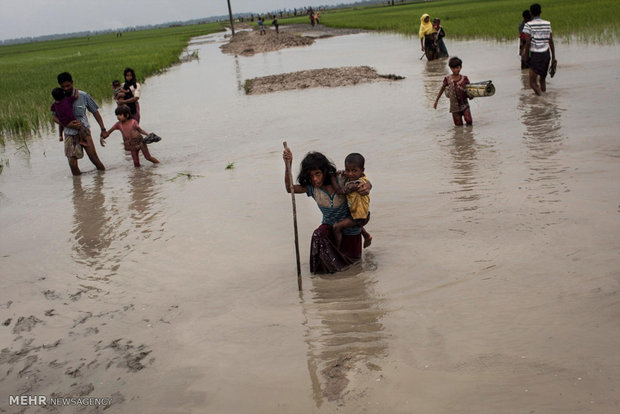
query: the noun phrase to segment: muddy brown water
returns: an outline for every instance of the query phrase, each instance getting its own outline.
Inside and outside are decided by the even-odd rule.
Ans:
[[[9,164],[0,177],[0,412],[49,412],[45,409],[8,406],[9,394],[113,397],[111,412],[200,413],[278,412],[409,413],[616,413],[620,404],[620,304],[619,211],[620,181],[619,102],[616,91],[619,47],[558,43],[559,68],[544,97],[534,97],[518,67],[517,42],[448,41],[449,52],[464,59],[463,73],[472,81],[493,80],[497,95],[472,101],[473,128],[453,128],[445,97],[435,112],[431,105],[448,69],[444,61],[419,61],[418,40],[395,35],[359,34],[318,40],[313,46],[241,58],[220,53],[221,35],[196,40],[190,47],[199,51],[201,59],[177,66],[143,85],[142,127],[164,138],[149,148],[162,164],[134,170],[116,132],[98,152],[108,169],[100,174],[82,159],[83,176],[73,179],[54,134],[34,138],[28,156],[9,140],[1,155]],[[323,151],[341,167],[345,155],[354,150],[367,156],[367,173],[374,185],[371,200],[372,220],[366,228],[375,236],[360,265],[336,276],[312,277],[308,271],[309,239],[321,216],[311,199],[297,197],[304,291],[300,297],[297,290],[290,196],[283,190],[282,140],[293,148],[295,166],[309,149]],[[248,96],[242,90],[244,79],[309,69],[362,65],[407,77],[402,81]],[[114,120],[112,105],[105,104],[101,112],[108,127]]]

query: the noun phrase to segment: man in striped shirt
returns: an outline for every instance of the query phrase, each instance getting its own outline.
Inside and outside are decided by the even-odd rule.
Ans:
[[[530,12],[533,19],[524,25],[523,32],[526,42],[525,51],[525,55],[530,56],[529,61],[529,78],[531,87],[538,96],[546,91],[546,76],[549,69],[549,63],[552,62],[552,68],[557,63],[555,57],[555,51],[550,22],[540,18],[541,10],[541,6],[537,3],[530,5]]]
[[[77,98],[73,103],[73,113],[76,118],[64,127],[65,140],[69,140],[73,141],[72,137],[79,132],[78,128],[82,126],[88,129],[89,134],[86,138],[86,143],[80,143],[92,163],[96,166],[97,170],[104,171],[105,167],[98,157],[94,143],[90,134],[90,127],[87,116],[87,111],[91,112],[101,129],[102,135],[106,128],[99,112],[99,108],[90,95],[83,91],[79,90]],[[57,81],[60,87],[65,93],[66,97],[75,95],[73,80],[71,74],[67,72],[62,72],[57,77]],[[78,157],[74,154],[68,154],[66,153],[69,165],[73,175],[80,175],[81,172],[78,166]],[[54,122],[60,125],[62,125],[56,114],[52,113]]]

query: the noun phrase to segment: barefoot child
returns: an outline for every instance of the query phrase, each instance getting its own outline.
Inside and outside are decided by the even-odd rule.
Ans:
[[[153,163],[160,163],[157,159],[151,155],[146,144],[143,141],[142,135],[150,135],[140,127],[135,119],[131,118],[131,109],[126,105],[121,105],[116,108],[115,113],[118,120],[109,130],[102,133],[102,137],[100,141],[102,146],[105,146],[105,140],[114,130],[120,130],[123,138],[125,150],[130,151],[135,167],[140,167],[139,156],[141,150],[145,158]]]
[[[342,230],[348,227],[359,226],[361,229],[365,248],[371,245],[372,240],[372,236],[362,227],[367,224],[369,219],[369,205],[370,199],[369,195],[361,196],[357,190],[359,185],[369,182],[364,172],[365,159],[360,153],[351,153],[345,159],[345,169],[344,174],[346,179],[344,189],[340,188],[335,177],[332,180],[336,191],[342,194],[346,194],[347,201],[349,206],[350,216],[334,224],[333,228],[336,245],[339,248],[342,240]]]
[[[452,72],[452,75],[445,77],[441,88],[433,105],[436,110],[438,102],[445,89],[450,101],[450,112],[452,113],[454,124],[458,126],[463,125],[463,117],[467,125],[472,125],[473,122],[468,101],[467,90],[467,86],[470,82],[467,76],[461,75],[462,61],[457,57],[451,57],[448,64]]]

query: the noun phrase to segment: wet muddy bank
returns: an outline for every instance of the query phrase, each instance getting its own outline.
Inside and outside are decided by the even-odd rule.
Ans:
[[[235,55],[246,56],[251,56],[258,53],[262,53],[271,52],[287,48],[307,46],[312,45],[316,39],[364,32],[363,30],[353,29],[342,29],[330,28],[320,25],[313,26],[297,24],[299,25],[286,25],[280,26],[278,34],[271,26],[266,25],[265,33],[261,35],[258,30],[249,30],[249,29],[238,31],[234,36],[230,36],[228,43],[221,46],[222,52]]]
[[[246,80],[243,87],[248,95],[263,94],[273,92],[298,89],[304,89],[318,87],[334,87],[349,86],[385,80],[395,81],[405,79],[396,75],[382,75],[377,73],[374,69],[367,66],[357,67],[333,68],[309,70],[285,74],[281,74],[255,78]]]

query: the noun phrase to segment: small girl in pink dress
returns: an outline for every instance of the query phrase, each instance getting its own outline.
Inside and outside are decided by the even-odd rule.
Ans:
[[[140,167],[138,152],[141,150],[145,158],[153,163],[160,163],[157,159],[151,155],[146,144],[143,141],[143,136],[149,134],[140,127],[135,119],[131,118],[131,109],[126,105],[121,105],[116,108],[115,113],[119,121],[112,126],[108,131],[104,131],[100,141],[102,146],[105,146],[105,140],[114,130],[120,130],[123,138],[125,150],[130,151],[135,167]]]
[[[467,125],[472,125],[473,122],[467,95],[467,86],[470,82],[467,76],[461,75],[462,61],[457,57],[451,57],[448,64],[452,72],[452,75],[445,77],[441,88],[434,104],[434,108],[437,109],[437,104],[441,96],[445,91],[450,100],[450,112],[452,113],[454,124],[458,126],[463,125],[463,118]]]

